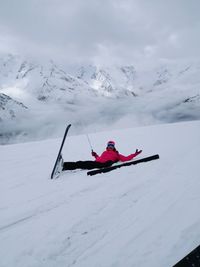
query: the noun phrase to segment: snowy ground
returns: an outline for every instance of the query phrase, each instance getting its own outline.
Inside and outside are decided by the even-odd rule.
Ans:
[[[124,154],[128,154],[138,148],[143,149],[143,157],[159,153],[160,159],[154,161],[120,169],[104,174],[88,177],[85,171],[63,173],[59,179],[51,180],[50,175],[61,140],[48,140],[40,142],[27,143],[5,146],[0,146],[0,237],[0,267],[7,267],[109,267],[168,267],[172,266],[200,243],[200,215],[199,211],[200,201],[200,166],[199,162],[200,148],[200,121],[160,125],[91,134],[90,138],[95,150],[100,153],[104,148],[107,141],[113,138],[116,142],[118,150]],[[90,149],[85,135],[67,137],[64,149],[64,160],[90,159]]]

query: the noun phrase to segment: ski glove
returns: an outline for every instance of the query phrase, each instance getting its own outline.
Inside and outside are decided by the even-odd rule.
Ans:
[[[142,152],[142,150],[140,150],[136,149],[135,156],[136,156]]]
[[[96,158],[97,157],[98,157],[97,153],[92,150],[91,155],[92,153],[92,156]]]

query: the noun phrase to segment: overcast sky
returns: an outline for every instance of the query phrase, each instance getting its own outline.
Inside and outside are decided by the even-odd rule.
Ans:
[[[48,58],[62,60],[71,63],[84,63],[107,64],[111,63],[118,64],[134,64],[134,62],[178,59],[183,58],[188,59],[200,57],[200,0],[84,0],[0,0],[0,52],[9,52],[28,55],[43,59]]]

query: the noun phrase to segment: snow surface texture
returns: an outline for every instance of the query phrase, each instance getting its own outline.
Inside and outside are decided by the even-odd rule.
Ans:
[[[0,161],[1,176],[0,183],[0,267],[71,267],[125,267],[169,267],[173,265],[200,244],[200,215],[199,211],[200,201],[199,193],[200,189],[200,166],[199,162],[200,148],[200,121],[169,124],[90,134],[90,138],[95,151],[100,153],[104,148],[107,141],[111,139],[115,140],[118,150],[125,155],[134,152],[136,148],[143,149],[141,157],[159,153],[159,160],[119,169],[112,172],[91,177],[86,175],[86,171],[63,172],[59,179],[51,180],[50,176],[61,141],[60,139],[42,141],[38,142],[1,146]],[[63,154],[65,161],[90,159],[90,149],[86,136],[67,136]]]
[[[0,56],[0,144],[38,140],[61,136],[64,122],[68,121],[74,124],[73,134],[81,133],[148,125],[181,121],[200,120],[200,62],[159,63],[150,69],[145,68],[141,69],[131,65],[127,66],[60,66],[52,61],[42,64],[11,55]],[[5,102],[6,95],[10,100]]]

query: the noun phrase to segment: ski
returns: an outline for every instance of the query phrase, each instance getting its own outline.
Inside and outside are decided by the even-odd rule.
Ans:
[[[71,124],[69,124],[66,128],[62,141],[58,154],[58,155],[55,162],[51,175],[51,179],[55,178],[59,164],[62,164],[62,149],[64,145],[66,137],[68,133],[69,129],[71,126]]]
[[[197,247],[192,251],[176,264],[172,267],[193,267],[197,266],[196,267],[200,266],[200,245]]]
[[[127,166],[139,164],[138,163],[146,162],[154,160],[159,159],[159,155],[157,154],[155,155],[154,155],[140,159],[129,162],[122,163],[118,165],[108,167],[94,170],[86,172],[88,173],[86,174],[91,176],[94,175],[101,173],[104,173],[109,172],[115,169]]]

